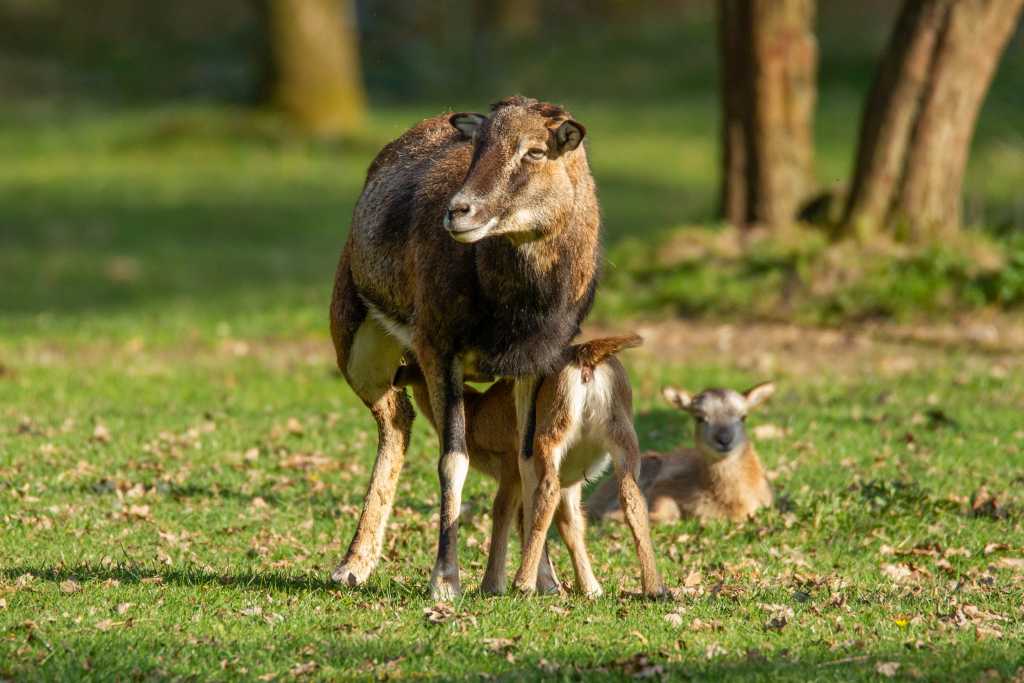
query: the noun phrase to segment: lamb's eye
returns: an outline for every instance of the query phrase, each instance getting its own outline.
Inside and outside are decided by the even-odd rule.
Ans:
[[[531,161],[539,161],[543,159],[547,156],[547,152],[545,149],[537,148],[531,148],[525,153],[525,158]]]

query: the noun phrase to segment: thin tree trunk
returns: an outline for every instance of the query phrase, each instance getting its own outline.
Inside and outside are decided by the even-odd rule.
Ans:
[[[361,126],[365,116],[365,95],[361,79],[354,9],[352,0],[267,0],[274,67],[273,100],[302,127],[315,134],[328,135],[351,132]]]
[[[907,0],[897,21],[864,112],[855,167],[843,221],[849,231],[865,237],[886,227],[907,229],[907,238],[922,239],[959,228],[963,175],[977,116],[1001,55],[1016,25],[1024,0]]]
[[[719,32],[723,118],[722,136],[723,158],[721,201],[723,216],[734,225],[763,224],[774,227],[790,223],[813,187],[813,116],[816,93],[817,44],[813,31],[816,4],[811,0],[722,0],[719,4]]]

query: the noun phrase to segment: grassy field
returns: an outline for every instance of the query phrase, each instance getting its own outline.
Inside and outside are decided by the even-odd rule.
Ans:
[[[665,449],[690,440],[688,422],[655,399],[661,384],[744,386],[769,376],[778,378],[782,391],[752,422],[783,436],[757,442],[783,504],[745,525],[679,523],[655,529],[658,562],[675,599],[653,604],[630,596],[639,586],[635,556],[624,526],[592,527],[589,545],[607,596],[593,603],[577,597],[487,598],[475,595],[485,560],[492,483],[470,476],[461,557],[467,594],[447,609],[434,606],[427,589],[437,529],[434,441],[426,426],[418,423],[380,567],[366,588],[341,590],[326,580],[351,535],[375,450],[372,421],[331,368],[331,354],[323,335],[247,336],[223,328],[216,337],[153,342],[145,335],[65,341],[4,338],[0,351],[0,459],[0,677],[15,680],[163,678],[476,678],[483,674],[514,679],[671,675],[843,680],[884,676],[958,680],[1019,675],[1024,663],[1024,510],[1020,496],[1024,375],[1019,349],[999,350],[1021,331],[928,338],[885,331],[853,335],[793,328],[663,324],[641,327],[650,344],[626,358],[638,394],[637,425],[644,447]],[[560,577],[572,578],[567,554],[554,545]]]
[[[836,245],[809,229],[747,245],[714,221],[717,135],[712,43],[706,16],[690,23],[637,27],[628,39],[580,25],[576,43],[546,46],[539,60],[528,40],[479,96],[410,105],[379,98],[366,132],[341,142],[310,142],[270,115],[219,104],[111,97],[118,85],[155,83],[175,95],[131,50],[112,51],[130,77],[106,68],[114,58],[82,39],[77,57],[92,70],[83,90],[64,97],[4,97],[0,120],[0,680],[476,678],[681,678],[998,680],[1024,677],[1024,427],[1024,330],[1019,319],[981,309],[1024,306],[1024,129],[1024,49],[1012,47],[982,115],[967,180],[967,230],[963,242],[916,250],[893,245]],[[470,476],[461,554],[466,596],[447,607],[435,606],[426,590],[437,536],[436,445],[425,424],[417,423],[381,565],[367,587],[345,590],[327,582],[354,529],[377,439],[370,418],[334,370],[326,319],[331,277],[366,166],[379,147],[421,117],[449,108],[476,110],[514,90],[562,101],[585,123],[605,219],[605,276],[592,320],[603,330],[639,329],[648,343],[625,357],[637,394],[637,429],[644,448],[667,449],[690,440],[688,422],[656,399],[663,384],[744,386],[774,377],[782,391],[750,422],[776,437],[757,441],[781,504],[746,525],[680,523],[655,529],[655,549],[674,600],[657,604],[635,599],[639,574],[627,532],[616,524],[592,528],[588,538],[606,597],[483,598],[474,593],[484,569],[492,483]],[[848,173],[859,113],[885,26],[853,31],[836,8],[824,18],[817,165],[823,187],[841,183]],[[554,541],[554,555],[562,579],[572,578],[566,552]],[[790,326],[791,321],[844,324],[832,329]]]

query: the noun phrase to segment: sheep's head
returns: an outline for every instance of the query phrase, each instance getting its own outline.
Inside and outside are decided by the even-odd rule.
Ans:
[[[512,97],[493,105],[491,114],[462,113],[451,115],[450,122],[473,146],[473,157],[464,183],[450,201],[444,223],[452,239],[468,244],[490,236],[503,235],[519,243],[540,239],[563,222],[563,217],[571,210],[575,195],[574,176],[579,173],[584,153],[581,145],[586,129],[559,106],[521,97]]]
[[[715,459],[723,459],[741,452],[746,447],[748,440],[745,427],[747,414],[766,400],[774,393],[775,385],[770,381],[755,386],[742,393],[727,389],[711,388],[694,395],[684,390],[671,387],[663,388],[663,396],[671,405],[692,415],[695,421],[695,440],[697,448],[706,456]]]

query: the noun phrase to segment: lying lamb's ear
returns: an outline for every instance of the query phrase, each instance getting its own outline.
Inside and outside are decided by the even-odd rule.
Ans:
[[[471,139],[486,119],[487,117],[478,113],[455,113],[449,119],[450,124],[460,131],[465,138]]]
[[[683,411],[689,412],[692,405],[692,396],[684,390],[671,387],[664,387],[662,390],[662,396],[669,404]]]
[[[744,397],[747,403],[748,410],[752,410],[770,397],[775,391],[775,383],[769,381],[757,385],[744,392]]]
[[[576,149],[581,143],[586,134],[586,130],[584,126],[573,120],[567,120],[561,124],[555,132],[555,138],[559,154]]]

